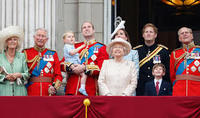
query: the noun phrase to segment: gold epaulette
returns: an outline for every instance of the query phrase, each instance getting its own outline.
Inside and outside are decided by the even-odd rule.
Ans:
[[[25,50],[31,49],[33,47],[29,48],[26,48],[21,51],[23,52]]]
[[[82,42],[75,42],[75,44],[84,43]]]
[[[196,48],[200,48],[200,46],[199,45],[195,45]]]
[[[47,48],[47,50],[49,50],[55,52],[57,51]]]
[[[100,42],[96,42],[103,45],[106,45]]]
[[[139,45],[135,47],[133,47],[133,51],[134,50],[138,48],[143,47],[143,45]]]
[[[169,49],[165,46],[160,44],[157,45],[159,46],[166,49],[167,50]]]
[[[181,49],[183,48],[181,47],[173,50],[174,51]]]

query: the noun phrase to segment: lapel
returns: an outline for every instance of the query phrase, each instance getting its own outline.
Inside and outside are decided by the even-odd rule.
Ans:
[[[154,96],[158,96],[157,95],[155,84],[153,79],[151,83],[153,87],[152,90]],[[159,93],[160,93],[160,92],[159,91]]]
[[[166,90],[164,81],[163,79],[159,90],[159,94],[160,96],[161,92],[165,92],[164,91],[165,88]]]

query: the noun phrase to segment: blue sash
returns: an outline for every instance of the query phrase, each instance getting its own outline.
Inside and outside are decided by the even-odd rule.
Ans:
[[[178,68],[177,67],[176,75],[181,75],[184,71],[185,69],[184,62],[185,61],[181,62]],[[186,63],[187,63],[187,65],[191,64],[194,60],[195,62],[195,59],[188,59]],[[195,49],[190,53],[195,52],[200,52],[200,48],[197,48]],[[173,87],[174,86],[177,80],[176,79],[173,83]]]
[[[184,61],[182,62],[181,63],[177,69],[176,74],[176,75],[180,75],[184,72],[185,68],[184,65]],[[188,59],[186,63],[187,63],[187,65],[191,64],[194,60],[195,62],[195,59]],[[193,52],[200,52],[200,48],[197,48],[192,51]]]
[[[44,55],[53,55],[56,53],[53,51],[47,50],[43,56],[42,55],[42,59],[40,59],[40,63],[39,68],[37,66],[33,69],[31,77],[32,76],[33,77],[34,76],[38,77],[40,74],[41,70],[43,70],[46,65],[48,62],[49,61],[44,61],[43,58]]]
[[[99,43],[96,43],[96,44],[89,48],[88,50],[89,56],[88,54],[88,59],[93,55],[95,50],[97,50],[98,47],[98,51],[103,45]],[[84,55],[81,61],[81,64],[83,64],[86,60]]]

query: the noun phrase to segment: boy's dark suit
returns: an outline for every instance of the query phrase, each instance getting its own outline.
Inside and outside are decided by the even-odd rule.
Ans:
[[[154,80],[152,80],[148,82],[145,84],[145,96],[170,96],[172,95],[172,88],[170,83],[165,80],[162,80],[162,82],[159,90],[159,94],[157,95],[156,90],[156,89],[155,85]]]

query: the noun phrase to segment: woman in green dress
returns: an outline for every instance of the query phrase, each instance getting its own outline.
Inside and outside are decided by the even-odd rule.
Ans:
[[[24,34],[22,29],[17,26],[9,26],[1,31],[0,34],[0,39],[2,46],[2,52],[0,55],[0,96],[27,96],[27,92],[26,88],[24,84],[26,83],[29,76],[26,60],[24,53],[21,53],[17,51],[19,50],[22,40],[23,42],[24,36]]]

